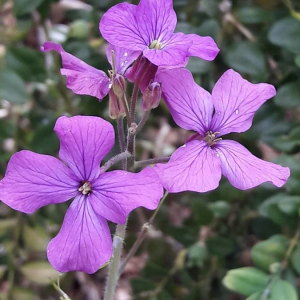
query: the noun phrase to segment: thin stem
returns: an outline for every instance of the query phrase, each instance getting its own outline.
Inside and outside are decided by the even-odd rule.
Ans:
[[[115,156],[109,160],[101,167],[101,171],[104,172],[110,168],[115,164],[120,161],[130,157],[132,155],[127,151],[125,151]]]
[[[114,50],[111,50],[111,57],[112,65],[113,73],[116,74],[116,67],[115,58],[115,54]]]
[[[132,123],[132,119],[129,112],[128,105],[125,94],[123,94],[123,96],[119,99],[122,101],[123,107],[124,105],[127,121],[128,127],[130,127]]]
[[[135,113],[136,104],[139,90],[139,82],[137,81],[134,85],[134,86],[131,99],[131,103],[130,112],[131,120],[134,121]]]
[[[116,232],[113,241],[114,250],[113,254],[113,258],[109,266],[109,271],[106,288],[104,300],[112,300],[114,299],[114,295],[118,280],[119,276],[118,277],[118,272],[120,261],[122,250],[124,239],[126,231],[126,224],[124,225],[118,224],[116,228]]]
[[[142,129],[146,122],[149,116],[150,112],[150,109],[149,111],[146,111],[143,116],[138,125],[137,124],[136,133],[137,133],[142,130]]]
[[[117,125],[119,141],[119,144],[121,152],[124,152],[126,149],[125,138],[124,129],[123,116],[121,116],[117,118]]]
[[[139,168],[147,166],[152,164],[161,163],[165,163],[169,161],[170,157],[163,157],[159,158],[156,158],[139,161],[136,161],[134,164],[134,168]]]
[[[168,195],[168,192],[165,192],[165,193],[159,204],[157,208],[147,223],[144,224],[133,246],[126,257],[123,261],[119,269],[119,276],[121,275],[130,259],[134,256],[136,252],[145,238],[157,214],[164,202]]]
[[[132,166],[133,168],[135,157],[135,143],[136,129],[137,125],[134,123],[132,123],[131,127],[128,128],[127,146],[127,150],[130,154],[131,152],[131,156],[128,160],[127,158],[127,170],[131,170]]]

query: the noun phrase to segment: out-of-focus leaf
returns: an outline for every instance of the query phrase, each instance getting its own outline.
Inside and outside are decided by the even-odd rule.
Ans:
[[[131,285],[134,293],[137,294],[141,293],[142,292],[153,290],[155,289],[157,285],[158,284],[153,281],[145,278],[135,278],[131,280]]]
[[[262,291],[267,285],[269,278],[267,274],[260,270],[252,267],[244,267],[246,268],[241,268],[228,271],[226,275],[223,280],[223,283],[228,289],[246,296],[249,296],[255,293]]]
[[[7,269],[7,266],[5,265],[0,265],[0,279],[3,277]]]
[[[246,299],[247,300],[260,300],[261,299],[260,295],[261,297],[261,293],[260,292],[258,293],[253,294]]]
[[[211,253],[218,256],[226,256],[230,254],[234,251],[234,244],[233,240],[227,238],[221,237],[214,237],[207,240],[207,246],[210,252]]]
[[[70,24],[70,31],[69,36],[75,38],[80,39],[84,39],[88,37],[90,30],[90,23],[84,20],[76,20]]]
[[[290,151],[294,149],[295,147],[300,145],[300,126],[298,126],[291,130],[289,134],[284,136],[280,137],[277,138],[272,141],[272,145],[279,150],[284,151]]]
[[[292,17],[289,17],[282,19],[274,23],[269,32],[268,37],[269,41],[274,44],[282,47],[286,48],[292,52],[298,54],[300,53],[300,34],[299,36],[300,28],[300,22],[294,18]]]
[[[298,244],[298,246],[294,252],[293,253],[291,257],[291,262],[293,267],[297,272],[300,276],[300,247]]]
[[[232,45],[227,48],[224,59],[229,66],[239,72],[250,75],[258,80],[262,80],[266,78],[267,71],[266,64],[266,60],[264,55],[261,50],[257,46],[257,45],[252,43],[246,42],[240,42]]]
[[[56,43],[62,43],[66,41],[68,37],[69,31],[69,26],[62,24],[59,24],[52,26],[49,32],[49,36],[50,40]]]
[[[17,16],[21,16],[28,13],[32,12],[35,9],[40,5],[41,5],[44,0],[14,0],[14,11]]]
[[[4,233],[11,229],[16,227],[17,223],[17,219],[15,218],[9,218],[5,219],[1,219],[0,222],[0,234]]]
[[[44,285],[51,284],[51,280],[56,280],[58,277],[60,273],[55,270],[50,264],[50,263],[43,261],[36,261],[34,262],[30,262],[23,265],[20,269],[23,274],[31,281],[38,284]]]
[[[299,299],[295,288],[289,282],[282,280],[278,280],[272,284],[271,289],[270,300],[293,300],[297,300]]]
[[[254,6],[252,7],[241,7],[238,11],[238,16],[240,21],[246,24],[253,24],[269,22],[272,18],[272,14],[269,12],[259,7]]]
[[[25,226],[23,230],[23,238],[28,249],[30,249],[36,251],[45,251],[50,240],[50,238],[46,232],[44,228],[38,227],[32,228],[28,226]]]
[[[298,82],[291,82],[284,85],[283,85],[278,89],[277,94],[275,97],[275,103],[280,106],[288,108],[300,107],[300,83]]]
[[[220,28],[220,27],[219,23],[216,20],[212,19],[208,19],[210,20],[206,20],[192,33],[197,32],[199,35],[204,36],[208,36],[212,37],[215,41],[217,40]]]
[[[253,231],[260,239],[266,239],[276,234],[278,234],[282,231],[281,230],[280,226],[268,218],[266,217],[260,217],[253,219],[250,223]]]
[[[209,208],[210,208],[214,215],[214,217],[219,218],[225,218],[228,214],[230,210],[230,204],[225,201],[217,201],[209,204]]]
[[[299,55],[295,57],[295,61],[296,65],[300,68],[300,55]]]
[[[188,62],[187,68],[194,74],[204,74],[209,72],[212,66],[210,62],[193,57],[190,57],[189,60],[189,64]]]
[[[23,288],[15,287],[12,291],[12,299],[15,300],[30,300],[35,299],[35,294],[32,290]]]
[[[209,256],[209,254],[206,247],[200,246],[197,244],[195,244],[188,248],[188,257],[187,266],[190,267],[196,266],[201,267],[202,267],[204,263],[207,259]]]
[[[265,271],[269,271],[269,269],[270,265],[276,262],[281,262],[283,259],[285,255],[287,249],[287,245],[288,241],[286,237],[282,235],[275,235],[267,240],[259,243],[252,247],[251,254],[253,260],[256,265],[260,268],[264,269]]]
[[[0,98],[6,99],[8,101],[12,103],[18,103],[16,104],[24,103],[29,97],[26,91],[25,83],[24,82],[19,76],[19,75],[11,70],[7,69],[3,69],[1,70],[0,71]]]
[[[212,220],[213,219],[213,215],[211,211],[206,204],[205,204],[197,199],[193,199],[193,201],[191,201],[191,205],[193,214],[193,218],[198,226],[205,225],[209,224]]]

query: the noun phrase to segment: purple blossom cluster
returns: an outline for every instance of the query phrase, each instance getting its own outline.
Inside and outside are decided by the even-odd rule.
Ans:
[[[12,208],[25,213],[32,213],[41,207],[73,200],[68,209],[58,235],[49,243],[47,252],[50,263],[60,272],[79,271],[94,273],[112,257],[113,249],[111,235],[107,221],[124,225],[130,212],[140,206],[150,209],[156,209],[163,194],[163,188],[172,193],[187,191],[206,192],[217,188],[223,173],[234,187],[244,190],[255,187],[265,182],[270,182],[278,187],[283,186],[291,173],[289,169],[257,158],[238,142],[222,139],[227,134],[244,132],[250,128],[255,113],[263,103],[275,95],[275,87],[266,83],[252,84],[232,70],[226,71],[217,82],[211,94],[196,84],[191,73],[185,68],[191,55],[209,61],[214,60],[219,50],[213,39],[192,34],[174,33],[177,20],[171,0],[141,0],[138,6],[127,3],[117,4],[104,14],[100,22],[100,32],[109,43],[107,50],[107,58],[112,67],[108,74],[89,65],[65,51],[62,46],[49,41],[41,47],[42,51],[56,51],[62,58],[61,74],[66,76],[66,86],[77,94],[94,96],[100,101],[109,94],[110,117],[117,118],[127,117],[129,141],[134,122],[135,102],[129,104],[126,97],[126,81],[134,83],[137,88],[134,93],[142,92],[142,107],[145,113],[157,107],[162,96],[177,125],[194,133],[185,144],[175,151],[167,163],[156,164],[153,168],[147,167],[138,173],[133,173],[126,161],[135,157],[128,140],[127,149],[131,158],[123,158],[125,169],[107,172],[105,166],[100,167],[100,163],[113,147],[115,140],[113,125],[99,117],[79,116],[58,118],[54,129],[60,140],[59,159],[25,150],[14,154],[10,160],[4,179],[0,183],[0,199]]]

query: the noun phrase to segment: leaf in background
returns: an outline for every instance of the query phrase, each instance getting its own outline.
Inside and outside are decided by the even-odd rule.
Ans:
[[[35,299],[35,294],[32,290],[23,288],[15,287],[14,287],[12,291],[12,300],[31,300]]]
[[[289,108],[300,107],[300,83],[298,82],[291,82],[281,86],[278,90],[274,100],[277,105],[282,107]]]
[[[291,262],[293,267],[297,272],[299,276],[300,274],[300,247],[298,244],[298,246],[294,252],[293,253],[291,257]]]
[[[190,267],[196,266],[201,267],[203,267],[204,263],[208,258],[209,257],[209,253],[206,247],[201,246],[198,244],[194,244],[188,248],[188,255],[187,266]]]
[[[274,44],[285,48],[296,54],[300,54],[300,22],[294,18],[292,17],[288,17],[283,19],[282,19],[274,23],[269,32],[268,37],[269,41]]]
[[[272,300],[299,300],[295,287],[288,282],[283,280],[279,280],[275,282],[274,282],[271,287],[271,294],[269,299]]]
[[[241,7],[238,11],[238,17],[241,22],[247,24],[252,24],[263,23],[268,22],[272,20],[272,13],[259,7],[255,6],[250,6],[248,7]]]
[[[27,93],[24,81],[19,76],[19,75],[11,70],[7,69],[3,69],[1,70],[0,71],[0,98],[6,99],[8,101],[12,103],[20,104],[25,102],[30,97]]]
[[[226,218],[227,216],[230,211],[230,204],[225,201],[215,201],[217,202],[210,203],[209,206],[210,210],[212,211],[215,218]]]
[[[295,147],[300,145],[300,126],[293,128],[288,135],[285,135],[277,138],[272,141],[272,144],[276,149],[287,152],[292,151]]]
[[[250,75],[259,81],[266,79],[267,75],[266,59],[264,55],[257,45],[253,43],[247,42],[241,42],[230,45],[226,50],[224,59],[229,66],[239,72]]]
[[[32,228],[26,225],[23,230],[23,237],[26,247],[31,250],[38,251],[46,251],[48,243],[49,243],[50,239],[49,235],[47,233],[44,228],[40,227],[38,227]]]
[[[275,235],[267,240],[256,244],[251,250],[251,255],[254,262],[256,266],[268,272],[271,264],[277,262],[281,262],[284,258],[287,248],[288,239],[282,235]]]
[[[212,254],[223,257],[224,256],[226,256],[230,254],[234,251],[235,245],[234,246],[234,241],[228,238],[220,237],[212,237],[207,240],[207,246],[211,254]]]
[[[44,285],[51,284],[51,280],[56,280],[60,275],[60,273],[53,268],[48,262],[44,261],[37,261],[33,262],[30,262],[23,265],[20,269],[23,274],[31,281],[38,284]]]
[[[39,5],[41,5],[44,0],[14,0],[14,11],[16,15],[17,16],[21,16],[29,13],[36,9]]]
[[[262,291],[267,285],[269,280],[269,276],[264,272],[252,267],[245,267],[243,268],[235,269],[228,271],[226,275],[223,280],[225,287],[233,291],[241,294],[245,296],[249,296],[255,293]]]

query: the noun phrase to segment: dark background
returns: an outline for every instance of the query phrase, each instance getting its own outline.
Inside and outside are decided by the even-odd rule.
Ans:
[[[138,253],[130,262],[120,280],[116,300],[142,299],[157,300],[239,300],[243,299],[256,300],[297,300],[300,282],[300,250],[298,246],[300,194],[300,165],[299,161],[300,131],[300,1],[260,0],[232,1],[206,0],[173,0],[178,17],[177,31],[213,36],[221,51],[215,61],[209,63],[192,57],[188,66],[199,85],[210,91],[216,81],[226,69],[233,68],[252,82],[266,82],[277,86],[277,95],[257,111],[251,130],[230,137],[240,142],[256,156],[291,167],[291,177],[282,190],[266,184],[248,191],[236,190],[224,179],[217,190],[205,194],[185,193],[170,195],[161,209],[153,227]],[[24,149],[57,156],[59,143],[53,131],[55,120],[62,115],[98,115],[108,120],[108,98],[99,103],[95,98],[75,95],[65,87],[65,80],[60,74],[61,60],[56,53],[40,53],[39,48],[46,39],[61,43],[66,50],[93,66],[105,71],[109,69],[105,54],[106,43],[99,33],[98,24],[103,13],[111,6],[122,1],[96,0],[83,1],[19,0],[0,0],[0,179],[4,176],[7,162],[14,152]],[[47,262],[46,249],[48,242],[58,231],[69,203],[47,206],[32,215],[20,214],[0,202],[0,299],[29,300],[46,300],[59,299],[59,294],[51,284],[50,278],[56,280],[57,274]],[[141,159],[170,155],[176,148],[184,143],[189,134],[175,125],[165,106],[162,102],[160,107],[153,111],[146,126],[137,138],[137,157]],[[91,276],[81,273],[66,273],[61,279],[62,288],[72,300],[98,300],[102,296],[107,269],[103,269]],[[139,209],[130,215],[125,251],[129,250],[141,227],[151,215],[150,211]],[[256,269],[230,270],[250,266]],[[111,155],[119,152],[117,143]]]

